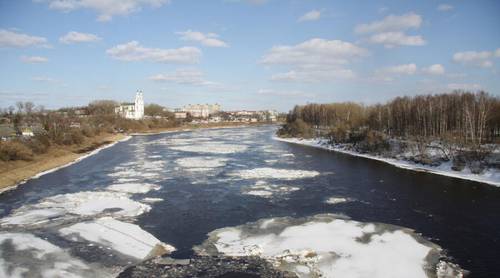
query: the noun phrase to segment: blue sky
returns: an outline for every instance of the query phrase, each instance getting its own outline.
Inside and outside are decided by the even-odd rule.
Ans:
[[[146,103],[156,103],[173,108],[192,103],[221,103],[224,109],[274,109],[286,111],[298,103],[353,101],[369,104],[386,101],[396,96],[448,92],[454,89],[485,90],[500,97],[500,1],[454,1],[411,1],[215,0],[209,1],[171,0],[52,0],[18,1],[0,0],[0,107],[6,107],[18,101],[31,101],[49,108],[82,105],[96,99],[132,100],[137,89],[144,90]]]

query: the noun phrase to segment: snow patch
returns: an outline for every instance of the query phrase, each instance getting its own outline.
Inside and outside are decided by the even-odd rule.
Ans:
[[[431,173],[446,176],[468,180],[480,182],[496,186],[500,186],[500,170],[496,169],[489,169],[480,174],[473,174],[467,169],[459,172],[451,169],[452,165],[452,162],[444,163],[436,167],[435,166],[423,165],[409,161],[366,154],[362,154],[354,151],[349,150],[341,146],[333,146],[327,143],[326,140],[318,139],[281,138],[277,137],[273,137],[273,139],[284,142],[303,145],[338,152],[355,156],[376,160],[387,163],[400,168],[411,170]]]
[[[15,252],[0,252],[0,277],[95,277],[111,277],[111,273],[105,273],[89,266],[77,259],[71,256],[62,249],[54,245],[47,241],[27,233],[0,233],[0,245],[11,245]]]
[[[408,229],[390,225],[358,222],[353,220],[341,219],[334,215],[327,214],[300,219],[286,218],[272,218],[240,226],[225,228],[213,231],[209,235],[209,239],[200,246],[195,247],[196,252],[200,254],[211,254],[217,252],[232,256],[244,256],[255,255],[265,258],[281,269],[294,272],[300,277],[427,277],[427,273],[435,272],[441,250],[438,246],[424,239]]]

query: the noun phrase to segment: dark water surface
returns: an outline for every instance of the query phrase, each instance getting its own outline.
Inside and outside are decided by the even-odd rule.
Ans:
[[[132,194],[132,199],[140,201],[144,197],[162,198],[164,201],[151,204],[152,210],[137,217],[137,224],[162,241],[172,245],[179,249],[172,256],[179,258],[188,258],[192,253],[192,247],[203,242],[207,237],[207,233],[219,228],[239,225],[263,218],[287,216],[301,217],[324,213],[344,214],[357,221],[386,223],[411,228],[445,249],[448,256],[465,269],[471,271],[471,277],[498,277],[500,270],[498,255],[500,251],[500,188],[479,183],[396,168],[385,163],[272,140],[276,127],[223,129],[145,136],[138,136],[114,146],[71,166],[30,181],[15,190],[0,195],[0,217],[6,217],[12,210],[28,203],[35,203],[43,198],[59,194],[91,190],[103,190],[117,179],[109,175],[117,171],[115,167],[134,161],[165,161],[160,170],[156,170],[157,176],[140,177],[141,182],[150,182],[160,185],[161,189],[143,194]],[[300,188],[296,191],[266,197],[244,194],[250,186],[255,185],[255,180],[233,178],[232,173],[240,169],[271,168],[318,171],[322,174],[315,177],[274,182]],[[174,161],[180,158],[200,156],[199,150],[185,151],[194,146],[205,146],[196,142],[220,142],[218,150],[201,155],[228,159],[226,166],[210,171],[190,171]],[[324,202],[331,196],[350,198],[354,201],[332,205]],[[228,153],[233,145],[246,146],[245,151]],[[181,139],[180,143],[172,143],[171,138]]]

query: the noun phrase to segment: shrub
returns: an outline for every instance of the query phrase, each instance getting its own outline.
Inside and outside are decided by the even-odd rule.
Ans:
[[[85,139],[84,136],[80,130],[74,129],[69,132],[71,140],[71,143],[69,144],[81,144],[83,143]]]
[[[281,128],[278,131],[278,135],[284,137],[293,137],[308,138],[312,138],[314,135],[314,130],[306,123],[300,119],[297,119],[294,121],[286,124]]]
[[[50,146],[51,145],[50,140],[46,134],[35,134],[35,136],[30,140],[26,142],[26,143],[33,152],[39,154],[47,152],[47,151]]]
[[[33,153],[31,149],[22,143],[17,141],[10,141],[6,142],[0,142],[0,159],[4,161],[15,160],[24,160],[29,161],[33,159]]]
[[[375,131],[368,131],[365,136],[364,140],[356,144],[356,149],[361,152],[377,153],[378,154],[389,151],[390,149],[390,145],[387,138],[386,137],[383,133]]]

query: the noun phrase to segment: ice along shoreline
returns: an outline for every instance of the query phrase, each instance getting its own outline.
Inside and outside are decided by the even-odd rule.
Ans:
[[[364,158],[380,161],[403,169],[411,170],[421,172],[425,172],[450,177],[466,180],[473,181],[495,186],[500,187],[500,171],[490,169],[480,175],[471,173],[465,170],[459,172],[451,170],[451,165],[444,163],[436,167],[418,164],[408,161],[365,154],[330,145],[325,140],[319,139],[284,138],[273,136],[273,139],[278,141],[322,149]]]

